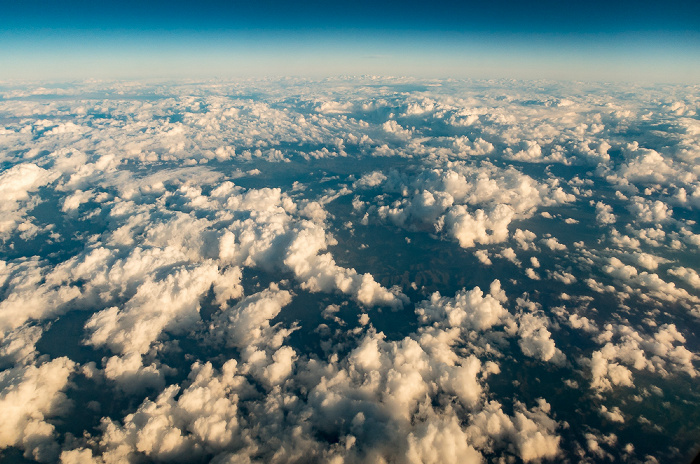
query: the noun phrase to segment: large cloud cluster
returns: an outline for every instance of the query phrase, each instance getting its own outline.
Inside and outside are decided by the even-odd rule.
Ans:
[[[91,463],[144,462],[407,462],[412,463],[588,461],[619,458],[635,462],[678,459],[677,449],[697,444],[663,412],[635,410],[645,397],[666,395],[663,408],[679,413],[698,404],[691,387],[698,374],[697,334],[700,306],[697,251],[700,246],[697,100],[684,87],[617,90],[584,84],[478,83],[365,77],[335,80],[154,84],[90,82],[63,88],[8,87],[0,103],[0,404],[5,416],[0,431],[0,450],[40,462]],[[650,436],[673,439],[667,449],[652,449]]]

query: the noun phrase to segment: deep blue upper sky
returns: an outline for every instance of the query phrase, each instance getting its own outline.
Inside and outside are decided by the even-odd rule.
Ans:
[[[654,1],[650,0],[577,1],[547,0],[523,1],[505,0],[473,1],[428,1],[408,0],[397,2],[364,0],[342,1],[314,0],[295,1],[273,0],[238,1],[203,0],[194,2],[185,0],[153,1],[38,0],[3,2],[0,24],[3,30],[53,29],[148,30],[208,30],[275,29],[289,30],[306,29],[332,29],[446,30],[470,32],[580,33],[660,31],[700,31],[700,2],[691,0]]]
[[[450,76],[634,80],[696,82],[700,73],[700,1],[696,0],[526,1],[500,0],[478,1],[435,1],[309,0],[297,2],[279,0],[231,1],[210,0],[190,1],[181,0],[163,1],[29,0],[4,2],[0,11],[0,79],[96,77],[153,77],[258,75],[411,74]]]

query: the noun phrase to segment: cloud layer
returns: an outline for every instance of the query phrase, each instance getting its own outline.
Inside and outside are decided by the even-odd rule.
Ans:
[[[697,422],[681,430],[676,419],[699,405],[692,388],[698,376],[699,271],[695,256],[700,246],[697,100],[686,87],[642,88],[574,84],[431,81],[366,78],[330,80],[156,84],[90,82],[57,88],[6,87],[0,105],[0,213],[0,400],[7,417],[0,431],[2,453],[43,462],[87,463],[148,462],[408,462],[412,463],[598,461],[607,457],[634,462],[677,460],[697,444]]]

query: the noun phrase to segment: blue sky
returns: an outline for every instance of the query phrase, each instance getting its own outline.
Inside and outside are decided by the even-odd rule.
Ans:
[[[6,2],[0,22],[0,79],[50,79],[96,77],[225,77],[243,75],[326,75],[351,73],[406,74],[467,77],[507,77],[695,82],[700,74],[700,1],[670,1],[566,2],[558,1],[520,2],[501,0],[486,2],[461,1],[348,2],[263,0],[252,2],[197,1],[102,2],[82,1]]]

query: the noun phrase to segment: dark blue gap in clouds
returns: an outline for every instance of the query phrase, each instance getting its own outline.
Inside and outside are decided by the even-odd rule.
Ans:
[[[315,28],[342,29],[350,28],[514,32],[539,32],[580,33],[648,31],[696,31],[700,29],[700,2],[693,0],[674,0],[661,2],[656,0],[586,1],[541,0],[537,1],[496,0],[488,1],[466,1],[444,0],[432,1],[406,0],[401,2],[364,0],[346,1],[307,0],[303,1],[275,0],[241,1],[204,0],[196,2],[185,0],[161,0],[144,2],[136,0],[113,1],[75,0],[40,0],[28,2],[5,2],[0,20],[0,30],[55,28],[60,29],[143,30],[193,29],[197,30],[294,29]]]

